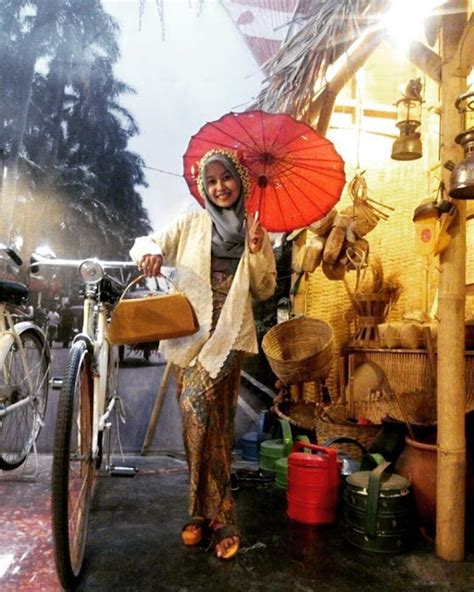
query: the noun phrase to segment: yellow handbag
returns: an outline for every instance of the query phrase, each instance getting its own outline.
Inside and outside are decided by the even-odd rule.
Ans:
[[[141,275],[128,284],[113,311],[108,330],[108,339],[112,344],[119,345],[153,342],[166,339],[182,337],[191,335],[198,331],[199,324],[191,304],[187,298],[170,279],[166,278],[177,289],[176,293],[160,295],[152,294],[148,296],[137,298],[124,298],[131,287],[143,280],[147,276]]]

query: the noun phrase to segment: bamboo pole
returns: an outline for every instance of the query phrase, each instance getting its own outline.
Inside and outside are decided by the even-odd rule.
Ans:
[[[457,201],[459,215],[451,229],[452,239],[449,245],[440,255],[439,305],[438,309],[439,325],[438,337],[437,404],[438,427],[437,442],[437,496],[436,553],[440,558],[451,561],[463,561],[465,551],[465,483],[466,461],[465,420],[465,346],[464,339],[465,325],[465,270],[466,248],[465,226],[466,202]],[[457,43],[462,32],[460,20],[465,17],[463,0],[454,0],[442,22],[442,55],[443,59],[441,91],[442,106],[441,129],[441,162],[461,160],[462,154],[454,139],[460,128],[460,117],[454,106],[455,100],[462,90],[462,80],[459,75],[459,61],[453,59]],[[443,180],[449,188],[449,174],[443,166]]]
[[[474,11],[470,17],[460,37],[454,58],[454,61],[458,62],[459,68],[459,75],[462,77],[466,77],[471,69],[474,65],[474,53],[472,49],[474,46]]]
[[[415,66],[421,70],[433,80],[439,84],[441,81],[441,71],[442,61],[440,56],[435,52],[418,41],[413,41],[410,45],[408,51],[408,58]]]
[[[364,64],[368,58],[379,45],[383,39],[384,33],[382,28],[367,30],[359,39],[352,44],[350,48],[337,59],[333,66],[333,72],[328,80],[327,84],[308,106],[304,119],[309,122],[314,121],[322,109],[328,96],[326,93],[337,95],[344,86],[356,73]]]
[[[160,415],[167,391],[170,377],[173,369],[173,363],[168,362],[166,366],[154,404],[142,447],[141,454],[143,457],[147,454],[153,438],[158,420]]]
[[[324,99],[316,128],[321,135],[325,136],[327,132],[335,103],[336,103],[337,95],[334,91],[327,87],[324,92]]]

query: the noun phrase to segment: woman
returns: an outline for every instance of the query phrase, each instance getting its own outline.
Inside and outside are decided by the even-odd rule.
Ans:
[[[168,361],[182,368],[179,384],[179,400],[183,423],[183,435],[190,475],[189,522],[183,527],[182,540],[187,546],[197,545],[208,531],[212,534],[216,557],[228,559],[236,555],[240,544],[230,484],[234,423],[239,388],[241,364],[245,353],[258,353],[258,348],[251,303],[252,297],[263,300],[272,296],[275,289],[276,273],[274,256],[268,235],[256,219],[246,219],[244,206],[250,183],[248,173],[233,152],[222,149],[207,152],[199,163],[198,188],[205,202],[205,210],[188,214],[166,233],[136,239],[131,255],[148,277],[159,275],[162,263],[176,267],[176,281],[192,303],[201,328],[192,336],[162,342],[160,348]]]

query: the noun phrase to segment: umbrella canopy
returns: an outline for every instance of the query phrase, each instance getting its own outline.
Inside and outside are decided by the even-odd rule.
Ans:
[[[246,202],[246,211],[252,214],[258,213],[262,225],[270,232],[287,232],[310,225],[326,215],[339,199],[345,183],[344,162],[332,143],[304,122],[298,121],[286,114],[274,114],[255,110],[242,113],[228,113],[216,121],[207,123],[192,137],[184,156],[184,176],[194,197],[204,206],[197,184],[200,160],[210,150],[222,148],[236,152],[241,163],[248,169],[251,179],[251,190]]]

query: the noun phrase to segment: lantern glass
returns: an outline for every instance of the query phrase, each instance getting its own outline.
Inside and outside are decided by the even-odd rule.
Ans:
[[[468,89],[467,90],[467,96],[463,107],[464,121],[463,120],[464,129],[467,130],[474,127],[474,67],[467,78]]]
[[[404,98],[397,101],[397,126],[402,132],[409,133],[414,132],[421,122],[421,101],[414,99]]]

